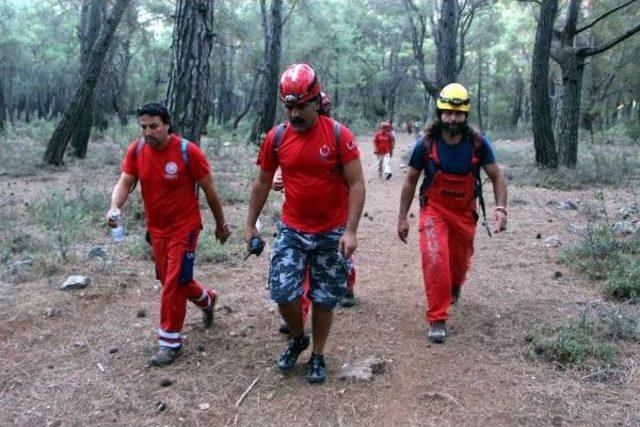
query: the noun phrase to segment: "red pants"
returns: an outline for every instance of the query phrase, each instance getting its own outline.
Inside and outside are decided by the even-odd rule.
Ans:
[[[303,293],[299,300],[302,312],[303,318],[303,325],[305,324],[308,317],[308,314],[311,306],[311,302],[308,296],[310,289],[310,270],[311,269],[307,268],[305,274],[305,279],[303,285]],[[353,292],[354,286],[355,286],[356,276],[355,259],[352,254],[351,260],[351,267],[349,271],[348,278],[348,286],[349,292]]]
[[[164,238],[150,236],[155,260],[157,275],[163,286],[162,290],[160,312],[160,325],[158,333],[158,345],[178,349],[181,345],[181,333],[186,313],[186,304],[188,299],[200,308],[205,308],[212,304],[217,294],[212,290],[204,288],[199,282],[193,279],[193,262],[199,231],[189,231]],[[192,257],[184,256],[191,253]],[[186,268],[182,269],[184,263]]]
[[[421,210],[419,223],[420,245],[424,283],[427,301],[426,319],[430,322],[448,320],[448,310],[451,304],[451,286],[462,286],[464,282],[471,263],[475,233],[476,221],[473,211],[457,212],[429,205]]]

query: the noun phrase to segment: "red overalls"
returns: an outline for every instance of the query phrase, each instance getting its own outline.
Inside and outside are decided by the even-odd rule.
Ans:
[[[424,282],[427,301],[426,319],[431,322],[448,320],[448,310],[451,304],[451,286],[462,286],[470,267],[477,216],[475,198],[475,180],[474,171],[478,163],[475,147],[473,148],[471,172],[465,175],[445,173],[441,170],[437,149],[437,143],[433,140],[429,157],[437,166],[431,184],[422,196],[426,196],[426,203],[421,209],[419,222],[420,244]]]
[[[152,236],[151,240],[156,266],[157,275],[163,286],[162,290],[160,312],[160,326],[158,332],[158,345],[173,348],[181,348],[181,333],[186,313],[187,300],[192,301],[199,309],[207,308],[217,297],[215,291],[206,288],[193,278],[193,265],[199,230],[179,232],[172,236],[164,238]]]

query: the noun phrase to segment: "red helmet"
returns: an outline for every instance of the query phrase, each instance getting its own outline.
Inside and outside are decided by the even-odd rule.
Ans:
[[[325,115],[329,116],[331,112],[331,101],[329,95],[324,92],[320,92],[321,103],[320,112]]]
[[[320,94],[320,82],[314,70],[307,64],[294,64],[288,67],[281,76],[279,86],[280,98],[282,102],[293,103],[301,103],[312,99]]]

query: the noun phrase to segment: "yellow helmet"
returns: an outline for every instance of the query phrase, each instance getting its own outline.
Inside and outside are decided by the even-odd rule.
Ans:
[[[456,111],[469,112],[469,97],[467,89],[462,85],[458,83],[452,83],[445,86],[441,91],[436,101],[436,108],[439,110],[451,110]]]

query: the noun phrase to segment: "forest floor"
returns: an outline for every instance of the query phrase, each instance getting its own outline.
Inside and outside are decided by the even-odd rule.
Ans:
[[[394,159],[395,175],[388,181],[378,180],[369,144],[370,135],[360,136],[367,186],[366,217],[361,220],[357,258],[356,307],[338,309],[326,352],[329,379],[324,386],[307,385],[303,367],[310,353],[303,354],[292,374],[283,375],[274,367],[274,357],[286,347],[286,338],[277,332],[278,316],[266,289],[268,255],[243,261],[240,252],[222,262],[200,262],[195,272],[199,280],[220,292],[215,322],[211,330],[202,329],[200,312],[191,305],[187,311],[184,352],[172,367],[150,368],[147,362],[154,350],[160,292],[155,282],[152,261],[131,256],[130,247],[110,243],[105,227],[98,228],[86,244],[106,244],[109,256],[91,261],[82,260],[23,280],[7,274],[0,282],[0,425],[368,425],[640,425],[640,376],[637,372],[640,350],[638,343],[627,343],[622,350],[624,372],[614,378],[579,369],[563,369],[535,358],[525,336],[543,326],[559,324],[605,302],[600,283],[591,281],[555,261],[558,248],[545,246],[544,239],[557,235],[562,243],[572,238],[573,229],[588,220],[583,209],[561,211],[553,206],[569,198],[583,206],[598,198],[594,191],[561,191],[510,183],[509,231],[491,238],[478,226],[472,270],[459,303],[451,310],[450,337],[444,345],[432,345],[426,340],[425,305],[416,228],[418,208],[414,202],[409,244],[397,239],[396,224],[399,196],[404,176],[398,160]],[[42,170],[28,176],[0,175],[0,194],[6,218],[19,222],[24,203],[34,203],[49,190],[77,185],[95,186],[106,208],[110,189],[118,177],[117,166],[72,162],[63,172]],[[375,355],[385,361],[385,370],[368,381],[343,381],[335,377],[342,364]],[[247,204],[238,201],[225,209],[237,239],[242,233]],[[603,203],[611,212],[634,197],[629,188],[605,190]],[[92,281],[87,289],[64,292],[57,288],[70,273],[86,274]],[[531,152],[532,141],[496,141],[498,152]],[[397,136],[405,151],[412,143],[405,133]],[[206,233],[211,233],[211,214],[205,211]],[[493,207],[491,185],[485,186],[485,197]],[[256,384],[240,404],[238,399],[257,378]],[[56,309],[52,317],[44,315],[48,306]],[[246,182],[236,184],[247,196]],[[147,317],[136,316],[144,308]],[[173,384],[160,386],[164,378]]]

